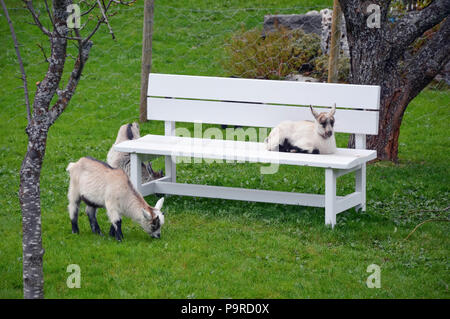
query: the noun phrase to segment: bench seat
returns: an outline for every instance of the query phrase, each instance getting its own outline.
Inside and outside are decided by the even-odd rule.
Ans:
[[[205,158],[220,160],[281,164],[340,169],[351,169],[376,158],[376,151],[373,150],[338,148],[336,153],[330,154],[305,154],[267,151],[265,147],[264,143],[211,139],[205,139],[173,136],[151,135],[147,135],[138,139],[123,142],[114,146],[115,150],[123,152],[167,156]]]

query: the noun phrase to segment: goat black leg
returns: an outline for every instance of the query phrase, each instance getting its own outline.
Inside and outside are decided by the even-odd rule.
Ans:
[[[72,233],[80,234],[79,233],[79,229],[77,220],[71,220],[72,228]]]
[[[89,219],[92,232],[96,234],[102,235],[98,222],[96,216],[97,208],[92,206],[87,205],[86,209],[86,213]]]
[[[120,241],[124,238],[121,227],[121,220],[120,220],[116,222],[117,229],[116,230],[116,239],[118,239]]]
[[[69,203],[69,213],[71,221],[72,231],[72,233],[77,234],[79,233],[78,221],[78,217],[79,209],[80,199],[74,199],[76,200],[71,200]]]
[[[111,226],[110,230],[109,235],[116,238],[118,241],[122,241],[123,237],[122,231],[121,228],[121,220],[117,220],[119,221],[114,222]]]
[[[114,225],[111,225],[110,229],[109,234],[111,237],[115,237],[116,235],[116,231]]]

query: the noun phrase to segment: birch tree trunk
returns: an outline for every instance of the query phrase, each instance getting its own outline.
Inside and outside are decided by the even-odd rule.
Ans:
[[[22,224],[23,238],[22,242],[23,250],[23,272],[24,298],[29,299],[44,298],[43,258],[44,250],[42,246],[41,231],[41,215],[40,192],[40,174],[45,153],[47,136],[48,129],[45,126],[35,125],[26,130],[29,137],[27,152],[23,161],[20,173],[20,185],[19,196],[22,213]]]

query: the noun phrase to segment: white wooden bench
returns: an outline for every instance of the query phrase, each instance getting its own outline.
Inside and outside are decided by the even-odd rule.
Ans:
[[[366,134],[377,135],[378,129],[380,86],[296,82],[157,74],[151,74],[149,79],[148,100],[148,120],[165,120],[165,135],[147,135],[136,140],[123,142],[115,146],[115,150],[131,153],[130,177],[133,184],[145,196],[154,193],[229,199],[320,207],[325,207],[325,224],[335,226],[337,214],[353,207],[364,210],[366,203],[366,162],[376,158],[376,150],[366,150]],[[270,128],[285,120],[313,120],[308,105],[318,106],[317,111],[328,111],[322,107],[331,107],[333,103],[337,104],[335,132],[355,133],[356,149],[339,148],[335,154],[325,155],[273,152],[265,150],[264,143],[183,137],[175,136],[175,122],[208,123]],[[308,194],[189,184],[176,182],[176,156],[233,161],[240,161],[318,167],[325,168],[325,194]],[[141,184],[141,163],[156,156],[165,156],[165,177],[145,184]],[[344,196],[336,196],[336,181],[337,177],[355,171],[355,192]]]

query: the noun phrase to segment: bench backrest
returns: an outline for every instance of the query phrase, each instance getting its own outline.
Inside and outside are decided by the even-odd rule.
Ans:
[[[314,120],[308,106],[313,105],[318,112],[329,111],[325,107],[331,107],[335,102],[337,106],[335,131],[348,133],[378,135],[378,113],[380,101],[380,86],[300,82],[290,81],[244,79],[161,74],[150,74],[148,93],[148,119],[176,122],[194,122],[261,127],[273,127],[285,120]]]

